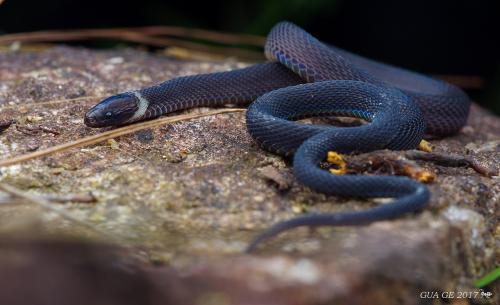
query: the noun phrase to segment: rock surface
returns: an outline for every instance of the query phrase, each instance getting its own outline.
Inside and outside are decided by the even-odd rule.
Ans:
[[[145,130],[100,144],[72,150],[0,169],[0,181],[30,193],[42,194],[94,194],[98,203],[67,203],[60,207],[75,217],[113,235],[121,246],[129,249],[124,256],[139,256],[153,290],[161,291],[161,297],[182,304],[429,304],[446,303],[445,299],[429,300],[419,298],[422,292],[474,291],[472,281],[498,266],[500,182],[498,175],[491,178],[483,177],[469,168],[442,167],[426,162],[416,163],[437,175],[437,181],[430,186],[432,198],[429,208],[419,214],[364,227],[324,229],[311,233],[304,229],[297,229],[271,241],[255,255],[241,254],[244,247],[254,235],[275,222],[306,212],[332,212],[367,208],[376,204],[373,200],[362,200],[317,194],[298,184],[293,177],[289,162],[260,149],[246,132],[244,114],[236,113],[202,118]],[[212,62],[179,61],[135,50],[101,51],[64,47],[58,47],[39,52],[16,52],[0,53],[0,122],[16,121],[0,134],[0,154],[3,159],[99,133],[83,125],[82,117],[86,110],[104,96],[145,86],[177,76],[226,70],[246,66],[236,61]],[[456,136],[431,141],[438,153],[472,156],[485,167],[494,168],[500,164],[500,119],[474,105],[467,126]],[[102,241],[102,236],[33,205],[7,204],[12,200],[3,195],[0,211],[0,229],[4,235],[69,236]],[[474,304],[493,304],[499,301],[499,285],[487,288],[495,293],[492,298],[474,298],[467,301]],[[207,109],[193,109],[186,112],[197,113]]]

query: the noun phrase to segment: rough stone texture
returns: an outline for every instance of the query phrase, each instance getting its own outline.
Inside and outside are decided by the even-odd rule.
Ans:
[[[467,168],[447,168],[424,162],[417,163],[437,174],[437,182],[429,186],[433,195],[429,208],[422,213],[365,227],[345,228],[323,228],[311,234],[305,229],[297,229],[271,241],[255,255],[241,254],[248,241],[259,231],[278,221],[309,211],[340,211],[366,208],[375,204],[373,200],[362,200],[317,194],[298,184],[293,178],[289,162],[258,148],[247,133],[243,113],[203,118],[145,130],[104,143],[74,150],[0,169],[0,181],[32,193],[79,194],[90,192],[98,198],[97,204],[67,203],[62,207],[74,216],[116,236],[119,245],[130,249],[121,256],[139,256],[153,290],[161,291],[159,298],[183,304],[442,304],[447,300],[427,300],[418,298],[422,291],[473,291],[472,281],[498,265],[500,177],[486,178]],[[225,70],[245,66],[233,61],[207,63],[174,60],[134,50],[104,51],[60,47],[38,52],[20,52],[0,53],[0,121],[16,121],[0,134],[0,153],[2,159],[66,142],[100,132],[83,126],[83,113],[103,96],[152,84],[175,76]],[[500,164],[500,119],[473,105],[468,125],[456,136],[432,141],[436,152],[472,156],[492,169]],[[31,205],[7,204],[4,194],[0,208],[0,229],[6,236],[29,235],[70,236],[95,240],[101,239],[95,233]],[[459,304],[493,304],[499,300],[499,285],[486,288],[495,294],[491,299],[476,297]],[[201,112],[207,109],[194,109],[186,112]],[[60,279],[61,286],[72,279]],[[27,274],[22,283],[30,282]]]

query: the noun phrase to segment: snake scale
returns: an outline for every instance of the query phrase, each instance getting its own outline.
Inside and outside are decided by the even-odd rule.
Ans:
[[[297,226],[358,225],[394,218],[406,213],[422,210],[429,201],[430,193],[425,185],[405,177],[370,175],[334,175],[318,167],[330,150],[341,153],[367,152],[380,149],[403,150],[416,148],[424,134],[443,136],[455,133],[466,123],[470,104],[469,98],[461,89],[445,82],[416,73],[367,59],[321,42],[294,24],[287,22],[280,22],[272,28],[267,38],[265,53],[270,62],[230,71],[180,77],[140,90],[118,94],[101,101],[85,114],[85,125],[92,127],[114,126],[157,117],[170,112],[193,107],[251,103],[246,113],[246,121],[248,132],[262,148],[280,155],[293,156],[293,169],[296,180],[318,192],[345,196],[368,197],[393,197],[394,201],[364,210],[325,214],[310,213],[278,223],[263,232],[249,244],[248,250],[252,250],[264,240]],[[356,127],[337,127],[296,123],[297,119],[319,115],[337,115],[361,118],[369,123]]]

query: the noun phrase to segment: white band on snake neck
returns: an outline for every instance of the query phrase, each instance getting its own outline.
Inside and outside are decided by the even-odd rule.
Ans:
[[[136,91],[130,92],[135,95],[139,102],[138,103],[138,109],[134,114],[128,121],[130,122],[140,118],[144,115],[149,105],[149,101],[144,97],[142,96],[140,92]]]

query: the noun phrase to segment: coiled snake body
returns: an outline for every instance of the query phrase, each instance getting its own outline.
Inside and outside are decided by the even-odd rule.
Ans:
[[[319,168],[319,163],[324,160],[328,151],[334,151],[342,153],[365,152],[381,149],[403,150],[416,148],[425,133],[444,136],[455,133],[465,124],[469,109],[469,99],[465,93],[453,85],[415,73],[370,60],[322,43],[298,27],[288,22],[281,22],[274,27],[268,36],[265,48],[267,58],[272,61],[237,70],[176,78],[141,90],[119,94],[105,99],[86,113],[84,122],[90,127],[100,127],[118,125],[157,117],[169,112],[193,107],[254,102],[249,107],[246,114],[248,132],[265,149],[281,155],[293,155],[294,174],[298,181],[318,192],[347,196],[368,197],[395,197],[392,202],[361,211],[327,214],[308,214],[278,223],[262,233],[248,247],[253,250],[258,243],[281,232],[297,226],[342,225],[358,225],[396,217],[406,213],[422,209],[429,200],[430,194],[424,185],[405,177],[348,175],[333,175]],[[299,118],[325,114],[340,115],[362,118],[370,123],[361,126],[348,128],[302,124],[294,121]]]

